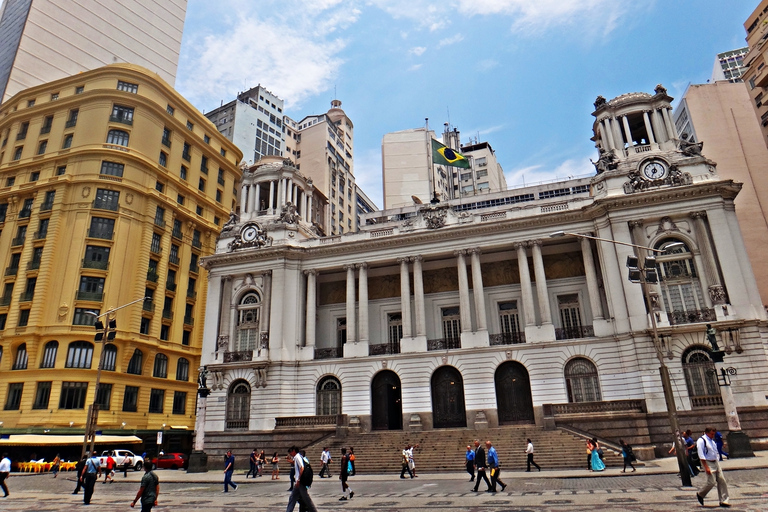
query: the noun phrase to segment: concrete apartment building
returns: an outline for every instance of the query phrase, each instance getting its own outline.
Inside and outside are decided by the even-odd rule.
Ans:
[[[703,142],[702,154],[717,164],[718,173],[721,177],[733,180],[743,184],[742,189],[735,201],[736,212],[745,240],[746,249],[754,269],[758,270],[764,267],[764,258],[768,251],[768,149],[764,143],[760,127],[755,118],[748,91],[742,83],[733,83],[725,80],[707,84],[689,85],[674,113],[674,121],[680,135],[692,142]],[[768,299],[768,273],[757,271],[755,275],[763,303]]]
[[[726,80],[732,82],[742,82],[741,78],[744,72],[744,65],[743,60],[749,50],[748,46],[741,48],[717,54],[714,63],[712,75],[710,81],[714,82]]]
[[[97,395],[101,411],[96,430],[135,434],[154,443],[157,432],[167,425],[165,450],[188,449],[193,427],[208,278],[198,261],[214,251],[216,239],[234,204],[234,186],[240,179],[240,151],[195,108],[153,72],[135,65],[113,64],[24,90],[3,104],[0,113],[0,265],[3,269],[0,309],[0,398],[3,402],[3,434],[32,433],[83,434],[88,407],[94,402],[98,362],[105,362]],[[94,316],[143,297],[151,298],[116,312],[117,336],[111,343],[94,343]]]
[[[113,63],[124,62],[140,65],[155,73],[173,87],[175,80],[187,5],[187,0],[110,0],[106,2],[98,0],[3,0],[0,10],[0,104],[25,89]]]

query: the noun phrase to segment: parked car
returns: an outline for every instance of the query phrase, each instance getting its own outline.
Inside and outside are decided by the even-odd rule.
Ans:
[[[189,461],[187,455],[180,453],[166,453],[156,458],[152,459],[152,462],[155,467],[159,469],[187,469]]]
[[[102,467],[106,467],[107,456],[111,455],[116,463],[116,470],[122,471],[126,463],[126,459],[130,460],[130,465],[128,469],[132,469],[139,472],[143,467],[143,459],[140,455],[136,455],[129,450],[117,449],[115,450],[104,450],[99,458],[100,463]]]

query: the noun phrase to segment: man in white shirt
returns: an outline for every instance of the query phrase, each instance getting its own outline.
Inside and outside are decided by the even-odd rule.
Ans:
[[[717,430],[713,427],[707,427],[703,436],[698,439],[696,445],[700,461],[706,472],[707,478],[705,485],[699,491],[696,495],[699,502],[703,507],[704,503],[704,498],[711,489],[717,484],[720,507],[730,507],[727,486],[722,469],[719,465],[719,453],[714,438]]]
[[[322,466],[319,474],[320,478],[325,478],[324,474],[325,472],[330,479],[331,476],[330,467],[331,459],[331,455],[329,449],[326,447],[322,450],[321,459]]]
[[[9,497],[9,491],[5,482],[8,477],[11,470],[11,462],[7,455],[7,453],[3,453],[2,458],[0,461],[0,486],[4,493],[4,497]]]
[[[317,512],[317,509],[308,493],[308,487],[301,483],[302,479],[301,476],[304,471],[304,458],[299,452],[298,447],[294,446],[289,451],[289,455],[293,458],[295,475],[296,475],[295,484],[290,496],[286,512],[293,512],[296,503],[301,502],[311,512]]]
[[[535,466],[539,472],[541,470],[540,466],[533,461],[534,455],[534,448],[532,442],[529,437],[527,440],[526,455],[527,453],[527,468],[526,472],[531,472],[531,465]]]

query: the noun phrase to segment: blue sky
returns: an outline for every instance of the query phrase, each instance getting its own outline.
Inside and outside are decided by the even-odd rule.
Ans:
[[[673,97],[680,98],[688,83],[704,83],[710,78],[716,53],[745,46],[743,24],[758,0],[679,0],[636,2],[610,0],[220,0],[215,2],[189,0],[176,89],[204,112],[233,99],[236,93],[260,83],[286,101],[286,113],[294,119],[327,111],[335,93],[355,127],[355,173],[357,181],[374,201],[381,207],[381,139],[385,133],[423,126],[425,117],[439,133],[446,121],[461,131],[464,144],[473,136],[491,143],[511,186],[594,172],[588,158],[596,158],[591,136],[593,101],[598,94],[610,98],[633,91],[651,92],[658,82],[666,86]]]

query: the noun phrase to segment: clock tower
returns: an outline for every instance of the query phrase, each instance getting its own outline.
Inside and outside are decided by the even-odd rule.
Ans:
[[[624,94],[608,101],[599,95],[594,104],[595,110],[592,114],[596,119],[593,125],[593,140],[598,151],[598,160],[594,162],[597,174],[593,181],[593,192],[595,196],[639,193],[670,186],[685,185],[704,180],[716,179],[715,164],[701,155],[702,143],[693,143],[678,135],[671,113],[671,103],[672,99],[662,85],[657,85],[653,95],[640,92]]]

